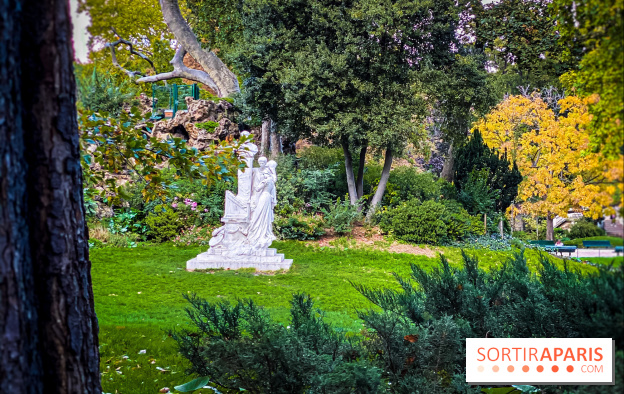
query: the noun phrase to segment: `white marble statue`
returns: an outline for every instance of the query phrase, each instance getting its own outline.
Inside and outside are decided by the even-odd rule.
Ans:
[[[253,158],[258,150],[257,146],[251,143],[246,143],[243,158],[247,166],[244,170],[238,172],[238,192],[235,196],[231,191],[226,191],[225,206],[225,213],[221,221],[225,224],[212,232],[212,238],[209,243],[210,249],[206,252],[187,262],[187,269],[228,268],[232,269],[252,267],[262,270],[271,270],[288,269],[293,262],[269,247],[276,238],[273,232],[274,208],[277,202],[275,185],[277,180],[276,168],[277,164],[274,160],[268,161],[264,156],[258,159],[259,167],[253,169]]]

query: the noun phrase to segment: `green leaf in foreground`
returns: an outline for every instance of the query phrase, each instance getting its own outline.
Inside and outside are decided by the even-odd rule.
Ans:
[[[209,377],[201,377],[193,380],[182,385],[177,386],[173,387],[178,391],[183,392],[191,392],[201,388],[205,386],[209,383],[210,379]]]

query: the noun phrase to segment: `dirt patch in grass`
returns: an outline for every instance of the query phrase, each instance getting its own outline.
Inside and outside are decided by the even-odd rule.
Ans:
[[[404,253],[416,255],[423,255],[431,258],[436,257],[438,252],[425,247],[421,247],[416,245],[402,244],[395,241],[390,241],[385,238],[378,227],[369,227],[368,226],[355,226],[351,234],[347,236],[341,236],[330,231],[318,240],[308,242],[309,245],[321,247],[331,247],[368,248],[395,253]]]

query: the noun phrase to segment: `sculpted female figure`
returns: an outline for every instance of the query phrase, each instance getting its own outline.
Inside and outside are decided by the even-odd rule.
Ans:
[[[258,178],[253,181],[254,187],[251,208],[252,210],[250,222],[247,231],[247,239],[252,250],[265,249],[276,239],[272,230],[272,223],[274,219],[273,209],[276,203],[275,178],[272,170],[273,166],[264,166],[261,170],[254,174]]]

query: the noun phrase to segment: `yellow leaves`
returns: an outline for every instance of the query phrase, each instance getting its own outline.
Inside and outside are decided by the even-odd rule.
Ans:
[[[612,195],[617,189],[622,190],[622,181],[624,174],[621,162],[608,161],[598,153],[591,152],[589,130],[592,119],[588,106],[601,100],[597,94],[584,98],[573,96],[567,97],[559,101],[559,116],[537,95],[531,97],[515,96],[509,97],[482,119],[476,122],[473,129],[479,129],[487,145],[501,150],[507,150],[525,178],[519,188],[519,199],[523,201],[522,208],[524,212],[536,215],[557,214],[565,217],[569,209],[574,209],[596,218],[611,211]]]

